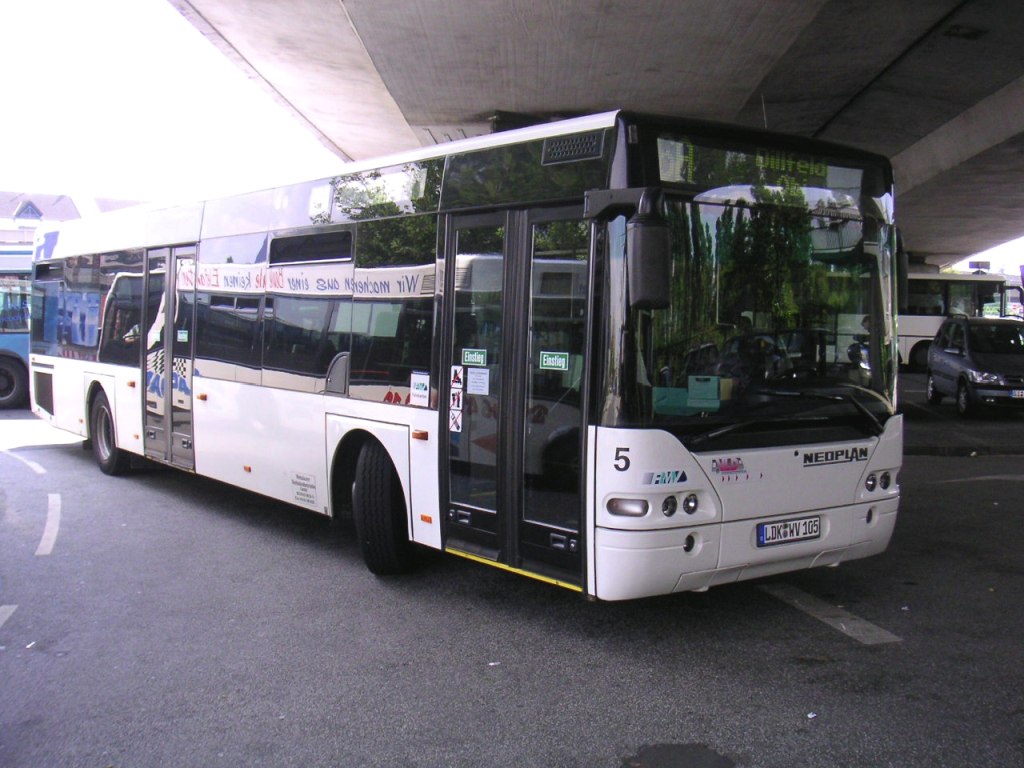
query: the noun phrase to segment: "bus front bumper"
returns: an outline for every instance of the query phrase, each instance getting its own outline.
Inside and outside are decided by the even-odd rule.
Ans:
[[[595,544],[596,575],[595,596],[601,600],[623,600],[688,591],[702,591],[717,585],[821,566],[833,566],[845,561],[867,557],[885,551],[892,534],[898,510],[898,496],[874,502],[774,517],[660,530],[628,531],[600,527],[596,529]],[[802,540],[759,543],[758,525],[790,522],[796,527],[810,518],[818,518],[818,536]]]

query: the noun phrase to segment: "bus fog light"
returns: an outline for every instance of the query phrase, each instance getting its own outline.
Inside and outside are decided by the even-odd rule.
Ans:
[[[647,501],[642,499],[634,499],[612,498],[607,503],[606,508],[610,514],[619,516],[638,517],[643,517],[649,512],[649,505]]]
[[[873,473],[866,478],[865,483],[865,488],[870,492],[874,491],[877,486],[877,476]]]
[[[880,477],[880,486],[883,490],[887,490],[891,484],[891,476],[889,472],[883,472]]]
[[[688,494],[683,501],[683,509],[686,514],[691,515],[697,512],[699,504],[697,494]]]
[[[688,553],[693,552],[696,546],[696,537],[692,534],[688,534],[684,542],[683,550]]]
[[[672,517],[676,512],[679,505],[675,496],[669,496],[664,499],[662,506],[662,512],[667,517]]]

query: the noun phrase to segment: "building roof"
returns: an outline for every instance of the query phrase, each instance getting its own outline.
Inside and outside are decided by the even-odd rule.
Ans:
[[[34,239],[36,226],[43,221],[64,221],[81,218],[83,214],[99,212],[103,213],[135,205],[138,202],[110,199],[74,198],[68,195],[4,191],[0,191],[0,244],[31,244]]]

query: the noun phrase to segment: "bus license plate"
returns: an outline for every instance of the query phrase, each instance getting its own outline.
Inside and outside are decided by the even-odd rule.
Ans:
[[[757,527],[757,547],[763,547],[819,538],[821,534],[820,516],[760,524]]]

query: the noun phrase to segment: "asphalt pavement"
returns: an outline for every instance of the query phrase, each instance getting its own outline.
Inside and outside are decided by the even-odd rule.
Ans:
[[[1002,410],[985,412],[976,417],[966,418],[958,416],[953,399],[946,398],[936,406],[927,403],[925,374],[900,372],[898,406],[904,417],[904,454],[909,455],[951,456],[1024,455],[1024,441],[1021,436],[1024,425],[1024,407],[1017,411]]]
[[[103,475],[73,437],[57,433],[25,412],[0,411],[0,766],[7,768],[132,766],[438,768],[774,768],[951,767],[992,768],[1024,764],[1024,614],[1019,609],[1024,569],[1016,414],[959,420],[952,404],[926,405],[923,375],[900,378],[908,451],[901,473],[901,510],[891,546],[877,557],[691,593],[623,603],[589,603],[574,593],[460,559],[426,551],[416,573],[382,580],[365,570],[352,532],[317,515],[187,473],[148,467],[120,478]]]

